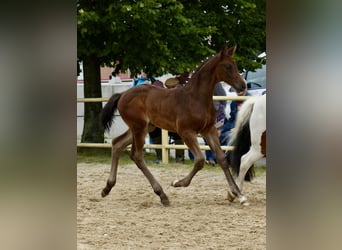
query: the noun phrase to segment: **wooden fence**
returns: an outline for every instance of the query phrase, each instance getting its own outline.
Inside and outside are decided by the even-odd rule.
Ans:
[[[162,144],[145,144],[143,148],[160,149],[162,150],[162,163],[168,164],[169,154],[169,149],[187,149],[189,148],[185,145],[179,145],[169,144],[168,135],[168,131],[163,129],[162,130]],[[109,143],[77,143],[77,147],[103,148],[111,148],[111,144]],[[213,96],[213,100],[235,100],[242,101],[247,99],[251,97],[249,96]],[[109,98],[105,97],[107,98],[77,98],[77,102],[107,102]],[[200,145],[200,149],[203,150],[210,150],[209,146],[205,145]],[[233,147],[229,146],[221,146],[222,150],[232,150]]]

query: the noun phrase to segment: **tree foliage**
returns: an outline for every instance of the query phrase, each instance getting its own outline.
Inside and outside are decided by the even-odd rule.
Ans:
[[[84,97],[101,97],[101,91],[100,66],[114,66],[115,61],[120,60],[123,70],[129,68],[134,75],[142,69],[150,76],[154,75],[159,76],[166,73],[177,74],[187,71],[191,72],[200,61],[213,54],[217,53],[225,44],[239,46],[235,56],[239,69],[252,70],[262,65],[257,60],[257,55],[265,51],[265,0],[219,0],[215,1],[203,0],[77,0],[77,29],[78,43],[77,60],[83,62],[84,76]],[[98,116],[102,108],[102,103],[85,103],[85,114],[82,142],[103,142],[103,130],[98,123]]]
[[[224,43],[237,44],[238,48],[236,58],[240,69],[253,69],[261,65],[256,64],[257,55],[265,50],[265,0],[231,0],[227,1],[221,0],[216,1],[202,0],[138,0],[134,1],[122,0],[78,0],[77,4],[78,32],[78,57],[81,61],[86,55],[96,54],[102,65],[112,66],[116,60],[120,60],[124,69],[129,68],[134,74],[143,68],[147,73],[159,75],[166,73],[179,73],[187,70],[191,70],[204,58],[218,52],[222,47]]]

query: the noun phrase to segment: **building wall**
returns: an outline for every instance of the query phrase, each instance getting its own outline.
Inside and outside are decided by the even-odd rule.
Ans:
[[[114,69],[115,68],[107,67],[101,67],[101,80],[109,80],[109,76],[110,76]],[[131,79],[131,75],[129,69],[125,72],[122,72],[120,75],[120,77],[122,80]]]
[[[114,68],[104,66],[106,67],[101,67],[100,71],[101,77],[101,81],[108,81],[110,76],[114,69]],[[121,72],[120,77],[122,80],[126,80],[131,79],[131,74],[129,69],[125,72]],[[83,66],[81,62],[80,66],[81,72],[79,76],[77,77],[78,83],[82,82],[84,78],[83,77]]]

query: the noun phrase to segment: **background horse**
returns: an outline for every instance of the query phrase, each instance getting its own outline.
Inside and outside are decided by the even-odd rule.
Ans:
[[[157,127],[178,133],[194,155],[194,168],[184,179],[173,181],[171,185],[175,187],[187,187],[195,175],[203,166],[205,160],[196,138],[199,133],[204,137],[217,157],[218,162],[223,170],[231,190],[234,195],[238,196],[241,202],[245,200],[229,171],[227,160],[224,153],[221,149],[216,129],[214,125],[216,116],[212,98],[215,85],[219,82],[223,81],[232,86],[238,92],[245,91],[246,83],[240,75],[232,56],[236,50],[236,46],[228,49],[225,47],[220,53],[205,61],[196,69],[188,83],[182,87],[171,89],[165,89],[146,84],[132,88],[122,93],[114,94],[103,108],[102,115],[102,123],[107,131],[111,126],[115,112],[117,108],[122,118],[129,128],[126,132],[112,140],[112,158],[111,171],[106,185],[101,194],[103,198],[108,194],[116,182],[117,168],[120,154],[128,145],[132,144],[130,157],[147,178],[156,194],[160,197],[161,203],[165,206],[169,205],[169,200],[160,185],[146,166],[143,156],[143,149],[145,137],[149,131]]]
[[[265,95],[252,97],[245,101],[238,112],[235,127],[232,132],[232,135],[229,144],[231,146],[235,146],[233,150],[227,153],[228,161],[233,169],[238,175],[236,182],[241,191],[243,187],[244,180],[250,181],[254,177],[253,164],[266,155],[266,93]],[[235,197],[235,195],[228,191],[228,200],[233,201]],[[246,201],[245,204],[249,204]]]

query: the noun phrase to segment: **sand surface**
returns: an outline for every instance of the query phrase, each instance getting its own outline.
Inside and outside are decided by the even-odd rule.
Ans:
[[[77,165],[77,250],[100,249],[100,250],[113,249],[216,249],[250,250],[266,249],[266,175],[260,176],[254,179],[252,183],[245,183],[243,192],[247,197],[250,203],[247,207],[241,205],[236,201],[230,204],[226,199],[228,184],[222,171],[202,170],[194,177],[189,187],[183,188],[175,188],[170,186],[171,182],[188,174],[189,170],[182,165],[176,165],[172,168],[148,167],[162,186],[171,203],[170,207],[163,207],[159,198],[154,193],[147,180],[135,165],[119,166],[116,185],[107,197],[102,198],[100,194],[108,178],[110,166],[106,164],[88,164],[82,163]]]

